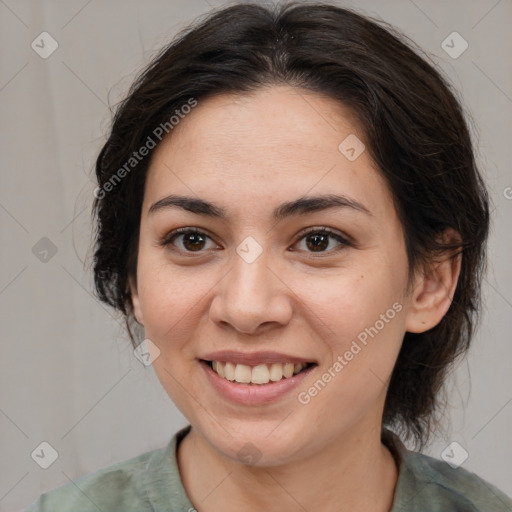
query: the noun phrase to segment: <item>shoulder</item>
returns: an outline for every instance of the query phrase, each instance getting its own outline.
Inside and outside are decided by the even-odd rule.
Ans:
[[[107,466],[75,480],[64,484],[43,494],[24,511],[27,512],[67,512],[74,511],[85,512],[102,510],[107,511],[121,511],[126,512],[133,511],[142,512],[152,510],[147,494],[145,479],[146,468],[152,459],[161,455],[168,447],[150,451],[132,458]]]
[[[493,485],[471,472],[461,467],[453,467],[443,461],[424,454],[408,450],[403,443],[398,435],[385,427],[382,432],[382,442],[388,447],[399,467],[399,473],[391,512],[462,512],[512,512],[512,499]]]
[[[406,500],[415,497],[413,501],[419,504],[418,510],[423,510],[422,506],[428,505],[428,510],[434,512],[462,511],[467,512],[512,512],[512,501],[508,496],[491,484],[470,471],[460,467],[454,468],[445,462],[426,455],[414,452],[406,452],[403,460],[404,464],[403,477],[409,487],[408,492],[403,493]],[[403,510],[409,510],[406,506]]]

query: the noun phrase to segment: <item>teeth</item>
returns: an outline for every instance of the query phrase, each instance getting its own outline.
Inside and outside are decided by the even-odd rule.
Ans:
[[[235,367],[234,363],[226,362],[224,369],[225,375],[224,379],[225,378],[230,381],[234,381],[235,379]],[[222,365],[222,363],[219,364]]]
[[[235,381],[241,383],[247,383],[251,382],[252,375],[251,368],[250,366],[245,365],[241,364],[237,364],[235,368]]]
[[[268,368],[266,364],[261,364],[253,367],[252,371],[252,375],[251,382],[258,384],[267,384],[270,379],[270,373]]]
[[[295,364],[294,367],[293,374],[296,374],[300,372],[306,365],[301,363],[297,364]]]
[[[294,368],[294,364],[292,363],[286,363],[283,367],[283,376],[287,378],[291,377],[293,374]]]
[[[272,364],[270,368],[270,380],[274,381],[278,381],[282,379],[283,377],[283,365],[281,364]]]
[[[269,365],[263,364],[257,365],[253,367],[242,364],[236,364],[229,362],[212,361],[212,368],[219,376],[228,380],[240,383],[266,384],[270,381],[278,381],[284,378],[289,378],[298,373],[306,367],[306,364],[298,363],[299,364],[287,363],[283,364],[279,363],[274,363]]]

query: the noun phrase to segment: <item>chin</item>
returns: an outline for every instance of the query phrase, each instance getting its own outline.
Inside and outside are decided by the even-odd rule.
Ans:
[[[281,431],[279,426],[283,419],[275,419],[271,421],[253,421],[249,423],[242,421],[234,423],[229,422],[229,431],[224,430],[221,425],[217,424],[212,429],[211,418],[203,428],[199,425],[194,426],[195,431],[201,435],[220,455],[235,462],[250,466],[263,468],[282,465],[292,462],[308,455],[310,451],[314,451],[313,442],[317,434],[309,435],[302,427],[294,432],[288,428]]]

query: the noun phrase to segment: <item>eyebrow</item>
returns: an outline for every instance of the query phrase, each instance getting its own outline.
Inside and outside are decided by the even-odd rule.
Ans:
[[[363,213],[372,217],[372,213],[361,203],[356,200],[346,196],[329,194],[330,195],[310,196],[304,196],[292,201],[283,203],[274,209],[273,214],[274,221],[280,221],[292,216],[307,215],[305,214],[336,208],[349,208]],[[152,204],[147,214],[153,214],[158,211],[176,207],[200,215],[226,220],[229,216],[227,210],[220,206],[204,200],[192,197],[175,195],[169,195]]]

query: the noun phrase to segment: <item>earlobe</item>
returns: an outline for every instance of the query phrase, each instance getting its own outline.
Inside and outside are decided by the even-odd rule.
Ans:
[[[144,326],[142,310],[140,304],[138,289],[135,278],[131,275],[129,278],[129,286],[131,297],[133,311],[136,319],[138,323]]]
[[[456,255],[446,254],[443,260],[428,264],[422,269],[422,274],[417,277],[414,290],[411,295],[411,306],[406,317],[406,331],[414,333],[422,333],[436,326],[442,319],[447,312],[452,302],[455,292],[461,267],[462,255],[459,251]],[[450,230],[449,234],[445,231],[444,236],[453,237],[454,230]]]

